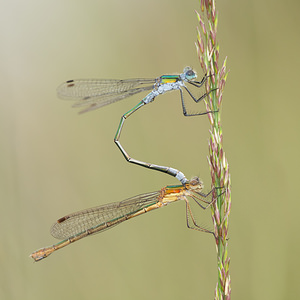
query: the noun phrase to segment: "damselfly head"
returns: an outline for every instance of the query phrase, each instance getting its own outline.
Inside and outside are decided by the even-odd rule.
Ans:
[[[193,177],[189,182],[189,187],[191,190],[198,191],[198,192],[202,190],[204,187],[204,185],[202,181],[197,177]]]
[[[184,79],[188,80],[192,80],[196,78],[197,78],[197,74],[191,67],[187,66],[188,67],[185,67],[183,71]]]

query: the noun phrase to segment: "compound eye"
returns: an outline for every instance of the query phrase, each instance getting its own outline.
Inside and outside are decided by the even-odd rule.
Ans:
[[[189,70],[186,72],[186,76],[190,77],[194,77],[195,74],[193,70]]]

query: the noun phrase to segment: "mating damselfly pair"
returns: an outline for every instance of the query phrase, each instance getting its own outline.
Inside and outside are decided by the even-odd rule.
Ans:
[[[124,221],[152,210],[158,208],[162,207],[172,202],[183,200],[186,202],[186,212],[187,226],[193,229],[214,234],[214,233],[198,225],[193,217],[187,196],[191,197],[198,205],[204,209],[213,203],[213,190],[206,194],[202,193],[203,183],[196,177],[188,181],[182,172],[173,168],[148,163],[131,158],[122,146],[119,140],[125,120],[136,111],[143,106],[153,101],[158,96],[168,91],[179,90],[181,98],[182,107],[184,116],[195,116],[210,113],[210,112],[191,114],[187,112],[183,96],[183,89],[187,91],[188,95],[197,103],[206,97],[212,90],[198,98],[195,98],[186,85],[187,83],[198,88],[202,87],[209,76],[205,75],[201,81],[196,81],[197,74],[190,67],[186,67],[181,75],[164,75],[154,79],[142,79],[110,80],[88,79],[70,80],[59,86],[57,91],[60,98],[67,99],[78,100],[73,107],[79,107],[88,106],[81,113],[90,111],[121,100],[144,91],[152,91],[148,95],[141,100],[137,105],[123,115],[119,124],[114,140],[127,161],[138,165],[169,174],[179,179],[182,185],[172,186],[168,186],[156,192],[148,193],[136,196],[123,201],[104,205],[71,214],[57,220],[51,229],[51,234],[62,241],[52,246],[38,250],[32,253],[31,256],[35,261],[39,261],[47,257],[53,252],[87,236],[110,228]],[[200,203],[201,201],[207,205],[205,207]],[[192,226],[189,222],[189,216],[192,221]],[[211,197],[208,202],[207,197]]]

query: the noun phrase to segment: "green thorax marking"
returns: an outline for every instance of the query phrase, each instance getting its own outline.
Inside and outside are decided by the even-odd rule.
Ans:
[[[170,83],[174,83],[178,81],[179,79],[180,81],[180,76],[178,75],[164,75],[160,77],[160,82],[161,84]]]

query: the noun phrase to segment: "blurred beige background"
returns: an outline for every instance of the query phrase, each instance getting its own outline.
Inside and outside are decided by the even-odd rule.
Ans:
[[[197,21],[194,10],[198,8],[198,1],[135,1],[35,1],[2,1],[0,16],[0,84],[1,183],[0,299],[212,299],[217,278],[215,246],[212,237],[186,229],[184,203],[178,203],[123,224],[102,234],[88,238],[57,252],[44,261],[35,264],[28,256],[34,250],[57,242],[49,233],[50,226],[58,218],[73,211],[120,200],[145,192],[157,190],[168,184],[177,184],[175,178],[126,163],[112,141],[121,115],[135,105],[143,94],[81,116],[71,107],[72,102],[57,100],[56,87],[65,80],[76,78],[115,78],[156,77],[164,74],[181,72],[186,65],[192,65],[202,77],[194,45]],[[299,3],[295,1],[217,1],[219,16],[218,36],[222,60],[227,55],[230,72],[223,98],[222,117],[224,144],[232,175],[232,209],[230,221],[230,246],[232,290],[232,299],[295,299],[298,294],[299,262],[299,199],[297,187],[299,183],[299,56]],[[210,188],[207,152],[209,122],[206,117],[183,118],[178,92],[174,92],[160,97],[152,104],[143,108],[126,122],[121,141],[127,151],[135,158],[178,168],[190,177],[198,174]]]

